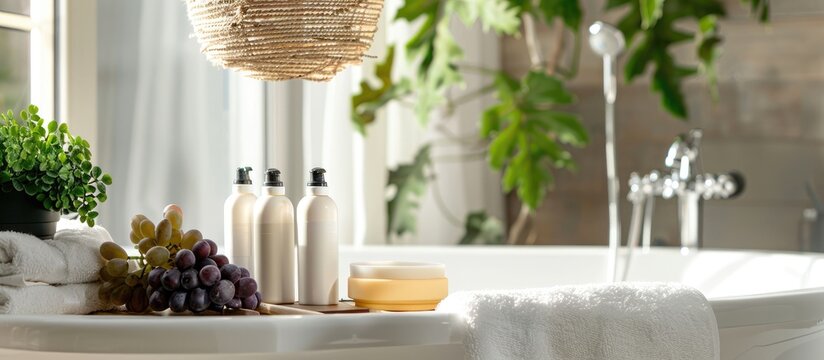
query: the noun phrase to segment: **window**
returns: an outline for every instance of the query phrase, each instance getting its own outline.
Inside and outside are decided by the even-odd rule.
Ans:
[[[0,6],[0,51],[3,55],[0,59],[0,109],[22,109],[30,103],[35,103],[40,106],[42,115],[53,118],[54,93],[54,2],[50,0],[4,0]]]
[[[393,105],[387,120],[369,130],[372,135],[366,138],[357,133],[349,119],[352,91],[360,83],[360,67],[352,66],[326,84],[299,80],[267,83],[242,77],[236,72],[212,66],[201,53],[183,3],[172,1],[142,1],[98,0],[96,8],[74,13],[87,19],[65,21],[61,7],[61,40],[65,31],[77,33],[79,25],[97,24],[90,40],[76,42],[80,44],[97,43],[95,58],[74,62],[83,65],[96,62],[96,107],[82,105],[81,109],[97,108],[97,146],[91,146],[99,165],[113,176],[115,185],[109,188],[109,201],[101,205],[99,221],[122,245],[129,245],[129,217],[141,213],[155,220],[165,204],[177,203],[184,209],[186,229],[195,228],[222,245],[224,200],[230,195],[235,166],[252,166],[255,186],[259,186],[264,168],[277,166],[282,172],[287,194],[295,205],[303,195],[308,170],[317,166],[326,168],[328,184],[338,207],[341,244],[386,244],[386,200],[387,168],[411,160],[422,142],[432,137],[415,121],[411,110]],[[502,197],[497,194],[498,180],[493,174],[480,181],[487,166],[481,157],[472,164],[443,164],[441,186],[452,211],[462,215],[474,209],[503,212]],[[420,243],[457,243],[465,228],[448,222],[435,205],[434,194],[422,199],[419,222],[429,224],[419,228]],[[489,62],[497,62],[496,47],[482,41],[478,30],[472,42],[482,45]],[[473,131],[476,117],[469,116],[461,123],[451,122],[450,129],[461,133]],[[61,110],[61,118],[67,118],[73,131],[77,131],[77,117],[63,115]],[[381,33],[371,55],[383,54]],[[455,148],[443,146],[436,151],[456,152]],[[83,50],[80,55],[90,55],[92,50]],[[65,1],[75,6],[85,2]],[[416,241],[410,237],[397,243]],[[473,183],[465,187],[463,179]]]

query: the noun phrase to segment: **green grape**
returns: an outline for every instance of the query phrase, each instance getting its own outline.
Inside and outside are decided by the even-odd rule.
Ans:
[[[182,217],[183,213],[182,209],[179,205],[175,204],[170,204],[166,206],[165,206],[163,210],[163,216],[166,217],[166,214],[171,211],[177,211]]]
[[[130,231],[129,235],[130,241],[134,244],[138,244],[142,237],[133,231]]]
[[[118,285],[124,284],[124,277],[116,277],[118,278],[114,278],[108,282],[112,284],[112,285],[116,287]]]
[[[149,265],[154,266],[161,266],[168,263],[170,256],[169,250],[162,246],[153,246],[146,254],[146,259]]]
[[[170,243],[174,245],[178,245],[181,244],[183,238],[183,234],[182,230],[177,229],[173,229],[172,234],[170,241]]]
[[[128,286],[133,287],[138,285],[140,281],[140,279],[139,272],[142,270],[138,270],[138,271],[127,274],[125,278],[124,283]]]
[[[132,288],[124,284],[116,286],[112,291],[111,296],[111,304],[119,306],[124,305],[130,298],[132,294]]]
[[[182,212],[177,209],[172,208],[164,213],[164,218],[170,222],[174,230],[180,230],[181,228],[183,219]]]
[[[104,259],[109,260],[116,258],[123,259],[127,259],[128,256],[125,250],[114,242],[107,241],[107,242],[102,243],[99,250],[101,255]]]
[[[122,284],[122,282],[113,280],[114,281],[110,281],[104,282],[100,287],[106,289],[106,291],[110,292],[116,287]]]
[[[169,244],[171,239],[172,233],[172,226],[171,222],[167,219],[162,219],[157,225],[155,232],[155,239],[157,244],[161,246],[165,246]]]
[[[108,291],[107,289],[104,285],[100,285],[98,289],[98,299],[105,304],[108,304],[111,300],[111,293],[110,288]]]
[[[106,269],[109,274],[113,277],[125,277],[128,273],[129,266],[127,260],[118,258],[110,260],[106,263]]]
[[[111,303],[111,297],[113,289],[120,285],[119,283],[111,282],[105,282],[99,286],[98,292],[98,296],[100,300],[107,304]]]
[[[99,277],[101,281],[106,282],[110,281],[114,278],[107,272],[105,264],[103,267],[101,267],[98,273]]]
[[[136,234],[140,235],[141,231],[141,226],[140,228],[141,223],[143,220],[147,220],[146,216],[145,216],[141,214],[137,214],[131,218],[131,222],[130,223],[132,232]]]
[[[140,253],[145,255],[148,251],[148,250],[157,245],[154,240],[155,239],[149,238],[148,237],[143,239],[139,242],[137,247]]]
[[[143,236],[153,238],[155,235],[155,227],[154,223],[150,220],[146,219],[147,220],[143,220],[140,224],[140,231]]]
[[[191,250],[195,243],[203,239],[203,237],[200,231],[195,229],[193,229],[188,231],[184,234],[182,239],[181,246],[186,249],[190,249]]]

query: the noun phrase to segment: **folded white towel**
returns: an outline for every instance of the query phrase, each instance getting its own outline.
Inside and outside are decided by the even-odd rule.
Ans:
[[[82,315],[101,310],[107,310],[112,307],[100,302],[97,295],[99,283],[74,284],[54,286],[40,283],[21,287],[0,286],[0,314],[77,314]]]
[[[613,284],[566,286],[528,290],[460,292],[451,295],[439,304],[437,311],[457,313],[465,320],[466,328],[464,341],[467,359],[625,359],[629,360],[656,359],[712,360],[720,358],[719,337],[715,316],[706,298],[696,289],[679,284],[643,283],[619,283]]]
[[[51,284],[70,284],[91,282],[98,280],[98,272],[103,264],[99,252],[99,246],[103,242],[112,240],[108,232],[98,225],[91,229],[78,221],[61,220],[53,240],[42,240],[31,235],[12,232],[0,232],[0,284],[19,286],[22,281],[39,282]]]

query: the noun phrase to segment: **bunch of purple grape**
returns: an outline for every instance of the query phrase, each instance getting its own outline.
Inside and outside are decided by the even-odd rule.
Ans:
[[[256,281],[251,277],[248,270],[230,263],[226,256],[217,254],[217,244],[209,240],[199,240],[189,249],[180,249],[174,257],[173,266],[167,269],[163,267],[156,267],[149,272],[147,292],[150,310],[161,311],[169,309],[174,312],[184,312],[188,310],[197,313],[208,310],[221,311],[225,308],[253,310],[257,308],[261,300]]]

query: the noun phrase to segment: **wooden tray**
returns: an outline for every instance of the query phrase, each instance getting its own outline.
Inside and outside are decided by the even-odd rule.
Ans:
[[[168,310],[161,312],[154,312],[150,311],[142,314],[136,314],[118,310],[108,311],[100,311],[91,314],[94,315],[119,315],[164,316],[238,316],[261,315],[314,315],[337,314],[368,313],[370,309],[355,306],[352,302],[343,301],[336,305],[314,306],[295,304],[275,304],[261,303],[257,310],[233,309],[226,309],[222,312],[209,310],[199,313],[193,313],[188,311],[181,313],[175,313]]]

